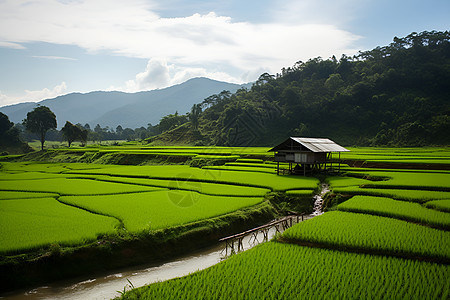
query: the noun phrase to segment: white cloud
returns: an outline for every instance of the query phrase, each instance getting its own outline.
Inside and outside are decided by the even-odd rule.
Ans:
[[[145,71],[137,74],[134,80],[130,80],[126,82],[126,86],[125,90],[132,92],[144,90],[148,90],[160,88],[168,86],[170,82],[169,68],[166,61],[157,59],[149,60]]]
[[[165,59],[152,58],[148,62],[145,71],[138,73],[135,78],[126,82],[124,87],[110,87],[109,90],[119,90],[129,92],[134,92],[146,90],[150,90],[167,87],[184,82],[192,78],[199,77],[205,77],[221,81],[238,83],[242,83],[242,80],[237,79],[223,72],[208,72],[205,68],[195,67],[179,67],[173,64],[168,64]]]
[[[0,106],[10,105],[26,101],[27,102],[37,102],[42,100],[56,97],[67,93],[67,87],[65,81],[51,89],[45,88],[41,90],[37,90],[33,91],[25,90],[25,94],[20,96],[10,96],[3,94],[0,90]]]
[[[14,43],[6,41],[0,41],[0,47],[4,48],[21,49],[25,49],[25,47],[17,43]]]
[[[234,22],[231,17],[218,16],[214,12],[175,18],[164,18],[153,12],[157,6],[157,0],[95,0],[60,1],[54,0],[5,0],[0,2],[0,45],[8,45],[17,47],[24,43],[37,41],[51,43],[76,45],[91,51],[107,50],[119,55],[150,59],[146,70],[125,84],[127,90],[137,90],[159,88],[197,76],[205,76],[215,79],[237,81],[251,81],[257,79],[261,70],[273,73],[279,72],[281,68],[291,66],[297,61],[319,56],[326,58],[344,53],[351,55],[357,52],[353,45],[358,37],[331,24],[311,24],[300,21],[296,23],[293,17],[300,8],[291,6],[296,1],[288,1],[289,5],[283,6],[283,12],[292,10],[290,15],[264,23]]]
[[[33,58],[37,58],[53,60],[77,60],[74,58],[58,56],[32,56]]]

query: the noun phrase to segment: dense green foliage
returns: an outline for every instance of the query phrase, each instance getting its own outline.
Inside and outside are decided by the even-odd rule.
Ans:
[[[342,144],[414,146],[428,144],[450,145],[450,122],[448,105],[450,73],[450,32],[431,32],[413,33],[403,38],[396,38],[390,45],[359,53],[354,58],[343,55],[338,61],[335,57],[325,60],[319,57],[305,62],[298,61],[292,68],[283,69],[281,74],[274,76],[263,73],[250,90],[242,89],[233,94],[225,92],[206,98],[202,103],[204,110],[199,116],[198,129],[203,137],[203,143],[218,145],[272,145],[282,141],[288,136],[322,136],[330,138]],[[174,138],[179,133],[171,132]]]
[[[157,283],[127,293],[123,299],[385,299],[394,297],[400,299],[445,299],[449,297],[450,285],[448,278],[449,266],[390,257],[365,255],[270,242],[230,258],[223,262],[205,270],[185,277]]]
[[[10,122],[8,116],[0,112],[0,152],[2,156],[9,153],[14,153],[29,152],[30,150],[27,144],[22,141],[20,137],[20,133],[18,129],[14,127],[14,123]]]
[[[88,130],[79,125],[75,125],[68,121],[67,121],[61,131],[68,142],[68,147],[70,147],[72,143],[76,140],[80,141],[82,146],[84,146],[87,142],[88,134]]]

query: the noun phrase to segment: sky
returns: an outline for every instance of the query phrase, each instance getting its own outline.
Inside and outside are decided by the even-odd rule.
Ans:
[[[264,71],[275,75],[284,67],[319,56],[326,60],[334,55],[338,58],[343,54],[350,56],[362,51],[389,44],[395,36],[402,37],[414,32],[450,30],[450,1],[444,0],[185,0],[0,0],[0,106],[46,99],[73,92],[107,91],[114,90],[130,92],[158,89],[181,83],[193,77],[205,77],[226,82],[245,83],[255,81]]]

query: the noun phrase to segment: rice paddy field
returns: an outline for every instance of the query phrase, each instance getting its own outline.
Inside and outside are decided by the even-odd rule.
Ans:
[[[261,204],[266,194],[272,191],[281,191],[294,190],[303,195],[312,195],[319,182],[317,178],[308,178],[290,177],[280,178],[274,174],[258,171],[258,166],[251,170],[240,171],[220,169],[216,170],[196,168],[185,165],[127,166],[79,163],[47,163],[26,161],[28,162],[1,162],[0,177],[0,254],[9,255],[37,250],[55,244],[66,246],[82,245],[93,241],[102,236],[126,232],[130,234],[147,233],[209,219]]]
[[[152,147],[131,144],[126,145],[49,150],[68,157],[89,157],[93,163],[16,161],[0,160],[0,254],[5,257],[55,245],[70,246],[87,244],[105,235],[140,234],[191,224],[259,205],[267,201],[264,196],[272,192],[285,193],[290,196],[313,197],[321,183],[326,182],[330,188],[329,198],[338,200],[328,207],[325,213],[295,225],[271,241],[239,254],[234,255],[217,265],[190,275],[132,290],[121,296],[125,299],[312,299],[450,299],[450,293],[450,160],[450,149],[446,148],[351,148],[351,152],[342,154],[343,159],[362,162],[356,167],[341,165],[342,173],[316,177],[276,175],[276,167],[267,148],[195,147]],[[156,165],[116,165],[95,163],[104,153],[135,156],[184,158],[179,164]]]
[[[123,299],[153,299],[157,298],[186,299],[286,299],[448,299],[450,295],[450,235],[449,231],[450,215],[450,174],[448,170],[448,161],[450,151],[446,149],[365,149],[356,149],[348,155],[351,159],[376,160],[384,163],[395,161],[395,169],[343,166],[344,174],[328,176],[324,179],[329,185],[331,198],[335,195],[347,200],[328,208],[328,212],[295,225],[273,240],[240,254],[234,255],[223,262],[207,269],[190,275],[132,290],[124,295]],[[263,169],[266,162],[250,161],[229,163],[214,170],[239,169],[251,165],[256,169]],[[427,169],[422,166],[431,162],[436,163],[432,169]],[[423,167],[416,169],[410,168],[413,163]],[[401,163],[409,164],[407,168],[401,168]],[[287,193],[295,193],[295,189],[290,189]],[[436,165],[444,165],[441,170]]]

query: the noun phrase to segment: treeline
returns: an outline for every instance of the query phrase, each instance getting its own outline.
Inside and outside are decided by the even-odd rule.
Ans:
[[[224,92],[207,98],[199,105],[200,111],[190,130],[197,130],[201,137],[200,144],[241,146],[250,145],[273,145],[289,136],[327,137],[345,145],[394,146],[450,145],[450,134],[449,102],[450,96],[450,36],[448,31],[442,32],[431,32],[413,33],[403,38],[395,38],[390,45],[362,52],[352,58],[344,55],[338,60],[334,57],[326,60],[319,57],[305,62],[299,62],[275,75],[263,74],[254,84],[251,89],[241,89],[234,93]]]
[[[74,124],[69,121],[59,130],[56,129],[57,126],[56,117],[47,106],[39,106],[29,113],[23,123],[15,123],[10,122],[8,116],[0,112],[0,152],[17,153],[31,151],[26,142],[30,142],[34,140],[40,140],[43,150],[45,141],[67,141],[69,148],[74,141],[80,142],[81,146],[85,146],[88,141],[99,143],[103,141],[124,140],[130,141],[135,140],[141,140],[161,133],[159,124],[153,127],[150,123],[147,127],[142,127],[133,129],[129,128],[122,128],[121,124],[115,128],[105,127],[101,127],[98,123],[92,130],[89,124],[82,125],[81,123]],[[170,119],[170,115],[163,118]]]

